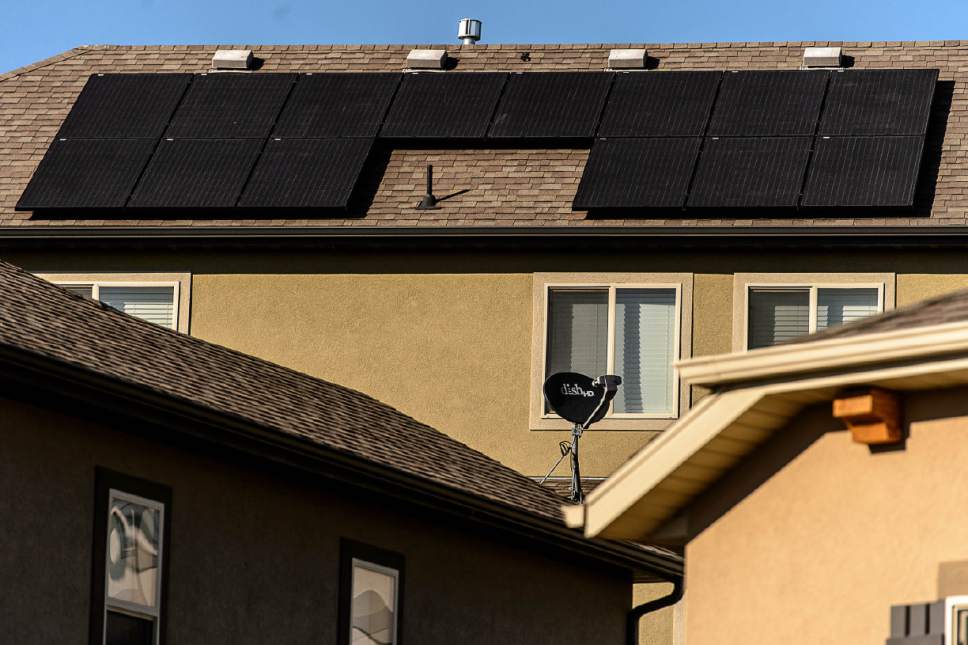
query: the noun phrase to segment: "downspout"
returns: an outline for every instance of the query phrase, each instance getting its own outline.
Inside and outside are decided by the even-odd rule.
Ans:
[[[627,622],[627,645],[639,645],[639,629],[640,619],[645,615],[663,608],[674,605],[682,599],[684,591],[683,578],[679,577],[671,581],[674,586],[672,592],[667,595],[647,602],[632,608],[628,613]]]

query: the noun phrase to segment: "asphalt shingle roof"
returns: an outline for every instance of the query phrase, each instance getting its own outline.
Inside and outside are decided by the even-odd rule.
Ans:
[[[362,393],[263,360],[142,321],[97,302],[79,297],[9,264],[0,261],[0,344],[39,355],[143,388],[364,460],[561,523],[560,498],[534,481],[438,431]]]
[[[587,218],[585,212],[570,209],[589,151],[582,149],[393,149],[365,213],[351,213],[348,217],[265,219],[44,219],[13,208],[87,78],[93,73],[174,72],[206,72],[217,46],[96,46],[82,47],[0,76],[0,227],[128,226],[205,227],[219,226],[378,227],[660,227],[683,226],[707,227],[816,226],[816,220],[791,215],[780,218],[661,217]],[[609,50],[614,47],[646,47],[658,70],[799,69],[806,45],[842,45],[856,68],[939,68],[940,74],[915,210],[910,215],[881,217],[876,214],[823,219],[827,226],[899,226],[968,225],[968,140],[968,96],[961,87],[968,78],[968,41],[946,41],[829,43],[813,42],[535,45],[442,45],[457,62],[455,71],[600,71],[606,67]],[[408,50],[419,45],[295,46],[248,46],[262,62],[259,72],[403,71]],[[415,210],[423,191],[426,164],[435,168],[435,191],[439,196],[460,193],[441,203],[440,210]]]

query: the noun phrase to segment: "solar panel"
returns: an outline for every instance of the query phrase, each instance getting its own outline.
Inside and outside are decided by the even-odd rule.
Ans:
[[[269,134],[281,110],[295,78],[294,74],[265,74],[222,73],[196,75],[164,136],[171,138],[208,139],[259,138],[264,140]]]
[[[215,208],[235,206],[240,194],[263,145],[263,141],[252,139],[220,140],[162,139],[128,205],[138,208]]]
[[[392,138],[483,138],[507,77],[505,73],[423,73],[405,75],[382,128],[381,136]]]
[[[926,132],[938,71],[931,69],[914,70],[849,70],[833,74],[819,133],[823,135],[922,135]]]
[[[58,138],[160,138],[191,79],[191,74],[97,74],[90,77],[58,133]]]
[[[269,140],[239,202],[240,207],[289,208],[346,208],[373,143],[372,139],[309,139]]]
[[[809,137],[768,137],[764,138],[710,138],[705,141],[687,203],[687,207],[717,207],[721,208],[742,207],[795,207],[798,201],[812,141]]]
[[[802,202],[804,206],[837,207],[912,206],[923,146],[923,138],[919,136],[901,137],[854,137],[818,138]]]
[[[497,110],[488,136],[492,138],[590,138],[594,136],[612,80],[612,74],[601,72],[567,72],[539,73],[512,73]]]
[[[682,206],[699,149],[700,138],[597,139],[592,148],[573,205],[574,210],[662,207],[667,208],[678,208]]]
[[[73,140],[54,140],[17,204],[17,210],[28,210],[68,208],[122,208],[148,161],[156,142],[149,139],[77,139]]]
[[[703,136],[722,73],[718,72],[664,72],[660,73],[625,73],[617,75],[609,96],[598,132],[599,136],[611,137],[692,136]]]
[[[745,71],[725,74],[720,88],[707,133],[711,136],[768,136],[811,135],[815,133],[826,86],[830,73],[826,71]]]
[[[376,137],[400,80],[401,74],[381,73],[320,73],[300,76],[278,120],[272,136],[288,138]]]

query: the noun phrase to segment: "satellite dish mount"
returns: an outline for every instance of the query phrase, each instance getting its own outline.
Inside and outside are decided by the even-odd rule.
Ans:
[[[561,456],[542,481],[546,481],[565,457],[570,455],[571,467],[571,487],[569,499],[576,503],[581,503],[584,497],[581,484],[579,456],[579,440],[585,430],[605,416],[610,402],[614,397],[621,382],[621,377],[613,375],[605,375],[593,378],[574,372],[560,372],[549,377],[542,388],[549,408],[563,418],[573,423],[570,443],[564,442],[560,443]]]

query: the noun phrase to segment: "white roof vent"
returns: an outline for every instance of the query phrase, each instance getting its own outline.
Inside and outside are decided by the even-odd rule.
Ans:
[[[481,39],[482,23],[479,19],[464,18],[459,21],[458,34],[458,39],[465,45],[472,45]]]
[[[645,69],[647,58],[647,49],[613,49],[609,51],[608,64],[608,69]]]
[[[251,50],[217,50],[213,56],[212,61],[212,69],[217,70],[244,70],[252,68],[253,55]]]
[[[447,58],[447,54],[446,50],[428,49],[414,49],[409,52],[406,59],[407,68],[412,69],[428,69],[439,70],[444,69]]]
[[[803,62],[803,68],[809,68],[840,67],[842,63],[842,51],[841,47],[808,47],[804,49]]]

